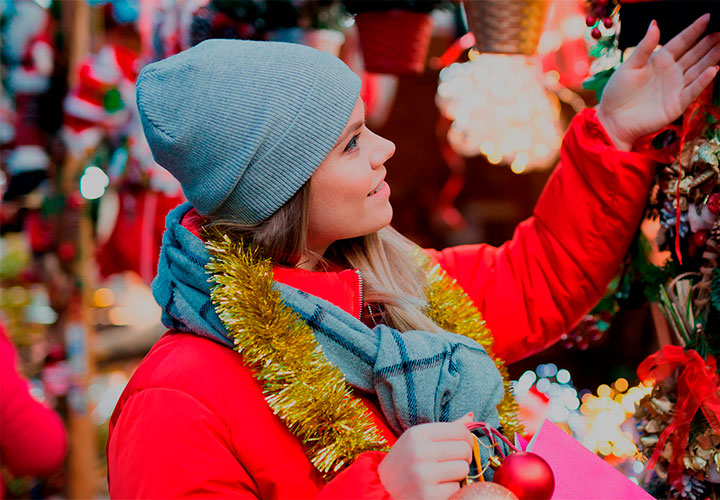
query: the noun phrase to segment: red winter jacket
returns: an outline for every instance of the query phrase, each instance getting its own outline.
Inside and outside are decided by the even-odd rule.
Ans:
[[[301,444],[268,408],[259,385],[236,352],[206,339],[189,334],[168,332],[153,348],[135,372],[111,417],[108,456],[110,494],[113,498],[200,496],[275,498],[388,498],[378,476],[376,467],[385,455],[379,452],[365,453],[327,484],[306,458]],[[510,362],[545,348],[567,331],[598,301],[620,264],[643,214],[652,175],[651,162],[638,154],[616,151],[592,110],[585,110],[574,119],[563,143],[561,163],[550,179],[531,218],[518,226],[512,240],[498,248],[482,245],[468,245],[430,252],[448,274],[456,279],[476,304],[494,335],[496,352]],[[276,269],[275,279],[328,300],[354,315],[359,316],[359,285],[356,273],[349,269],[336,273],[316,273],[295,269]],[[375,423],[391,445],[395,439],[376,405],[366,397],[363,401],[374,416]]]
[[[63,423],[58,414],[48,407],[35,400],[29,392],[28,382],[16,372],[16,352],[0,324],[0,465],[5,466],[14,476],[49,476],[61,468],[67,449],[67,437]],[[0,499],[4,498],[4,486],[0,478]]]

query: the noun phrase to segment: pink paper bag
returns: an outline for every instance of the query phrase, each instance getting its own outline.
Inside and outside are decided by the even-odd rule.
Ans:
[[[652,496],[632,482],[619,471],[603,460],[550,421],[545,420],[527,446],[525,451],[532,451],[546,460],[552,469],[555,477],[555,488],[552,500],[653,500]]]

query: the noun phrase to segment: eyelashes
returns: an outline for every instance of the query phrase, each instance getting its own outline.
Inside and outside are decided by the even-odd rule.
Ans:
[[[347,145],[344,150],[344,152],[348,152],[353,150],[357,148],[358,146],[357,142],[360,135],[360,133],[354,135]]]

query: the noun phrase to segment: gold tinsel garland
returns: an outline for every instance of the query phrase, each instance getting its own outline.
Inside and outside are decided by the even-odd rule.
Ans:
[[[217,313],[234,341],[236,350],[253,370],[254,377],[262,382],[265,398],[272,411],[281,418],[290,431],[304,443],[307,456],[327,480],[365,451],[388,450],[387,442],[373,424],[372,415],[353,394],[341,371],[325,358],[312,330],[297,313],[284,304],[280,292],[273,287],[272,265],[269,259],[262,257],[258,249],[232,241],[225,235],[218,234],[207,240],[206,245],[211,257],[206,267],[213,283],[211,298]],[[523,431],[516,415],[517,406],[513,399],[504,362],[492,354],[492,338],[479,313],[463,290],[437,266],[428,266],[426,295],[429,303],[426,313],[444,329],[468,336],[482,345],[494,360],[504,380],[506,393],[498,408],[501,423],[509,434]]]
[[[328,479],[363,452],[387,449],[387,443],[375,427],[371,415],[360,401],[354,397],[340,370],[326,360],[310,328],[297,313],[284,304],[279,291],[274,289],[271,261],[261,257],[256,249],[233,242],[226,236],[205,243],[212,258],[206,267],[215,285],[211,292],[211,297],[220,318],[234,340],[235,348],[253,370],[254,377],[262,382],[266,401],[275,414],[281,418],[290,431],[304,443],[307,455],[311,463]]]
[[[508,372],[504,360],[494,354],[493,348],[494,340],[480,313],[467,294],[458,284],[443,271],[439,264],[431,264],[428,258],[426,266],[427,272],[427,280],[426,297],[429,303],[425,312],[428,317],[445,330],[465,336],[475,341],[482,346],[493,360],[503,379],[505,391],[503,398],[497,407],[500,422],[506,435],[512,438],[516,432],[522,434],[524,430],[522,425],[518,418],[518,406],[514,398]]]

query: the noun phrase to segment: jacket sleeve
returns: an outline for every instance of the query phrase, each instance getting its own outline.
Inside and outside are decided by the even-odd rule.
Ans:
[[[345,499],[349,498],[360,499],[368,499],[385,500],[391,498],[380,481],[377,468],[385,456],[385,452],[367,452],[360,455],[353,463],[324,486],[317,495],[317,499]]]
[[[32,398],[28,389],[27,381],[18,374],[15,368],[16,364],[15,349],[0,328],[0,463],[8,468],[13,475],[49,476],[62,466],[67,449],[67,437],[62,421],[54,411]]]
[[[111,498],[178,498],[193,497],[260,498],[259,494],[253,481],[231,452],[225,423],[203,404],[183,391],[167,388],[149,388],[130,396],[114,426],[107,448],[109,490]]]
[[[593,109],[585,109],[575,117],[563,140],[560,163],[549,180],[530,218],[519,225],[510,241],[497,248],[486,245],[463,245],[431,253],[450,276],[456,279],[480,310],[493,334],[496,354],[512,362],[544,349],[573,327],[602,297],[608,284],[617,271],[643,215],[653,173],[653,162],[641,154],[616,150]]]

